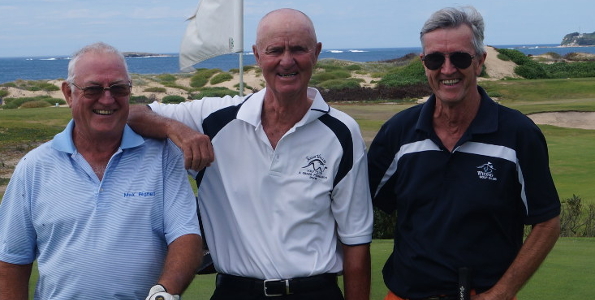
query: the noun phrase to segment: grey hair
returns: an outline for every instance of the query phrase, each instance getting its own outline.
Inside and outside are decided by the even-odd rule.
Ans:
[[[112,46],[102,42],[91,44],[86,46],[74,53],[68,65],[68,77],[66,81],[72,84],[74,82],[76,75],[74,71],[77,63],[82,56],[88,53],[92,53],[115,54],[119,57],[123,64],[125,68],[127,76],[129,79],[128,67],[124,55],[118,50]]]
[[[456,8],[450,7],[444,8],[432,14],[430,18],[424,24],[420,33],[420,38],[422,45],[422,52],[425,50],[423,40],[425,34],[438,29],[455,28],[461,25],[465,24],[471,27],[473,33],[472,42],[477,55],[483,55],[485,51],[483,40],[484,40],[484,29],[485,27],[483,18],[479,12],[472,6],[465,6],[467,7]]]

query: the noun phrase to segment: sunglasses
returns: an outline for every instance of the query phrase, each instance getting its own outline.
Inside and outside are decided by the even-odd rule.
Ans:
[[[465,52],[454,52],[446,54],[438,52],[434,52],[423,56],[422,60],[427,68],[431,70],[438,70],[443,65],[448,55],[451,63],[458,69],[466,69],[471,65],[472,61],[475,56]]]
[[[83,91],[83,95],[88,98],[94,100],[99,99],[103,95],[104,91],[109,90],[111,95],[114,97],[125,97],[131,95],[131,87],[132,87],[131,83],[123,84],[114,84],[108,87],[96,86],[79,87],[75,83],[71,82],[75,87]]]

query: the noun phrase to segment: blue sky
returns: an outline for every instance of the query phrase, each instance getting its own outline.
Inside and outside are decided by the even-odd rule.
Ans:
[[[418,31],[431,13],[445,6],[473,5],[483,14],[486,24],[486,45],[544,44],[560,43],[564,35],[571,32],[595,32],[595,24],[592,16],[595,6],[592,0],[541,0],[487,0],[464,2],[452,2],[439,0],[271,0],[244,0],[244,48],[249,50],[254,41],[257,23],[264,14],[276,8],[289,7],[301,10],[312,18],[324,49],[346,49],[412,47],[419,46]],[[111,0],[99,1],[77,0],[0,0],[0,57],[54,56],[69,55],[86,44],[101,41],[108,43],[123,51],[133,51],[159,53],[177,53],[186,25],[185,19],[194,12],[199,0]]]

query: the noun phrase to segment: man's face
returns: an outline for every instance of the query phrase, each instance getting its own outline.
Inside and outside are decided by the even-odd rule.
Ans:
[[[117,91],[126,91],[121,88],[128,86],[129,80],[125,67],[122,62],[116,54],[103,54],[90,52],[82,55],[74,67],[75,78],[74,82],[78,87],[72,87],[67,83],[63,84],[62,89],[68,103],[71,108],[75,126],[76,133],[93,139],[120,138],[128,117],[129,107],[129,95],[121,94]],[[113,85],[115,89],[103,91],[96,96],[85,95],[85,91],[80,88],[100,87],[105,88]]]
[[[266,25],[259,29],[259,38],[256,45],[253,48],[256,60],[262,71],[268,88],[272,90],[276,94],[285,94],[290,95],[306,91],[310,79],[319,54],[321,50],[321,44],[316,42],[315,37],[313,33],[308,26],[301,22],[299,16],[278,14],[270,17]]]
[[[423,39],[424,47],[424,52],[421,56],[437,53],[445,54],[445,59],[443,64],[435,70],[431,70],[424,64],[425,72],[430,86],[436,96],[437,100],[450,105],[454,105],[477,93],[477,78],[480,74],[485,60],[485,55],[479,55],[476,53],[472,43],[472,31],[470,27],[465,24],[455,28],[439,29],[433,31],[425,34]],[[469,66],[465,68],[458,68],[453,64],[449,54],[456,52],[463,52],[474,56]]]

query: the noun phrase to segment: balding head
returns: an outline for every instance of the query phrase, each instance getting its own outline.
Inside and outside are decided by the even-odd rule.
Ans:
[[[317,38],[313,24],[310,18],[302,12],[298,10],[287,8],[275,10],[265,15],[258,24],[256,40],[256,46],[259,47],[263,40],[269,39],[273,36],[277,36],[281,32],[296,32],[300,31],[310,37],[312,45],[317,43]]]

